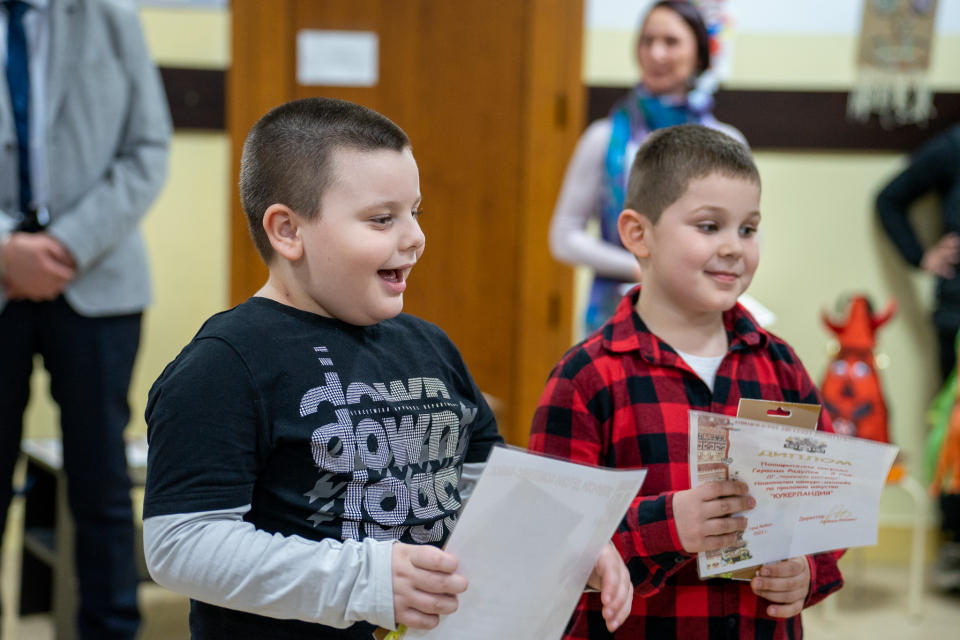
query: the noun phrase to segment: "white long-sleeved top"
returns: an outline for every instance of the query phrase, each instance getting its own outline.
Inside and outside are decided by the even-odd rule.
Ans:
[[[267,533],[242,519],[251,507],[247,505],[233,509],[155,516],[144,520],[144,545],[147,564],[152,578],[163,587],[191,598],[219,606],[279,619],[297,619],[342,629],[361,620],[389,629],[395,629],[392,577],[392,542],[367,539],[362,541],[308,540],[301,537]],[[482,471],[485,463],[464,464],[458,487],[461,501],[465,505]]]

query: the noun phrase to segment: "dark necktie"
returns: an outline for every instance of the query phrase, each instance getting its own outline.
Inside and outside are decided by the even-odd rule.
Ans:
[[[21,222],[21,229],[26,230],[35,230],[39,225],[36,218],[36,213],[32,211],[32,190],[30,170],[29,131],[30,79],[29,77],[27,42],[23,24],[23,17],[29,6],[21,0],[6,0],[4,4],[8,13],[8,44],[6,73],[18,142],[19,188],[19,201],[20,211],[24,218]]]

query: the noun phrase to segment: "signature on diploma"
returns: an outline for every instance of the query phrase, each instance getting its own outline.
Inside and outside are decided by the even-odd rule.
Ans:
[[[823,518],[822,523],[825,525],[830,523],[843,522],[851,522],[856,520],[852,513],[841,504],[836,506]]]

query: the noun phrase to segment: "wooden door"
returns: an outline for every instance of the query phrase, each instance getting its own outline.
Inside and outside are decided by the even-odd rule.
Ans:
[[[391,118],[409,134],[420,172],[424,212],[421,222],[427,240],[425,253],[412,275],[403,310],[440,325],[458,346],[480,388],[504,402],[500,429],[511,443],[525,445],[532,415],[549,370],[571,343],[572,272],[551,260],[547,246],[547,226],[565,166],[582,126],[583,93],[579,75],[583,0],[270,0],[233,0],[234,61],[229,83],[229,119],[236,176],[243,139],[250,127],[268,109],[287,100],[311,96],[336,97],[368,106]],[[379,35],[379,83],[371,88],[298,86],[295,79],[295,34],[301,29],[372,31]],[[267,275],[249,240],[238,196],[233,197],[231,300],[237,304],[259,288]]]

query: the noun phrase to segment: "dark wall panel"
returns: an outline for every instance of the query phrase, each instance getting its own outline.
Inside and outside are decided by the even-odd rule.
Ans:
[[[863,124],[846,120],[847,92],[720,90],[716,96],[715,114],[718,119],[739,129],[755,149],[910,151],[960,120],[960,93],[941,93],[934,96],[935,117],[925,126],[914,125],[884,129],[875,116]],[[175,128],[192,130],[225,130],[225,70],[160,68]],[[605,117],[615,102],[627,92],[627,87],[590,87],[587,93],[587,123]]]
[[[190,69],[162,67],[160,70],[175,128],[180,129],[205,130],[225,130],[225,70]]]
[[[714,113],[718,120],[732,125],[741,131],[754,149],[910,151],[960,120],[960,93],[941,93],[934,96],[935,117],[925,126],[910,125],[886,130],[875,116],[866,123],[850,122],[846,117],[847,92],[720,90],[717,95]],[[615,102],[629,90],[625,87],[591,87],[588,91],[588,122],[605,117]]]

